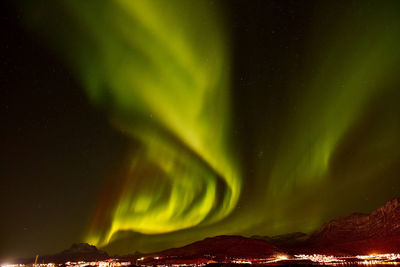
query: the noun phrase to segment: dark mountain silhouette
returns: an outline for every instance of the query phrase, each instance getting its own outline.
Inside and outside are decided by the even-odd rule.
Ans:
[[[174,256],[191,257],[195,256],[212,255],[220,258],[229,257],[260,257],[269,256],[284,253],[281,249],[263,240],[248,238],[240,236],[216,236],[218,237],[207,238],[180,248],[169,249],[157,254],[164,256]]]
[[[365,255],[373,253],[400,253],[400,199],[396,198],[388,202],[376,210],[369,214],[355,213],[335,219],[325,224],[310,235],[298,232],[275,236],[253,236],[249,238],[238,236],[219,236],[207,238],[182,247],[169,249],[156,253],[141,254],[137,253],[121,257],[134,263],[139,260],[141,264],[169,264],[180,263],[193,264],[208,263],[213,261],[222,262],[235,258],[264,258],[287,254],[314,254],[345,255]],[[109,258],[107,253],[98,249],[94,246],[84,243],[74,244],[68,249],[56,254],[39,257],[39,263],[46,262],[63,263],[69,261],[88,261],[103,260]],[[20,263],[34,263],[34,258],[16,261]]]
[[[389,201],[379,208],[370,214],[355,213],[335,219],[325,224],[310,235],[298,232],[275,236],[253,236],[249,238],[238,236],[219,236],[202,240],[183,247],[166,250],[159,253],[147,254],[153,256],[191,258],[207,255],[212,255],[219,259],[226,257],[241,257],[245,258],[260,257],[281,254],[312,254],[317,253],[335,255],[353,255],[377,253],[400,253],[400,199],[397,198]]]
[[[185,263],[186,264],[195,264],[208,263],[213,261],[220,262],[225,262],[235,258],[262,258],[285,254],[284,251],[273,245],[263,240],[248,238],[240,236],[216,236],[192,243],[183,247],[170,249],[157,253],[143,255],[144,259],[140,261],[141,264],[152,265]],[[134,262],[138,259],[137,257],[131,261]]]
[[[292,233],[273,236],[260,236],[256,235],[251,237],[251,238],[256,239],[260,239],[265,241],[278,247],[283,247],[285,248],[295,246],[298,244],[303,242],[309,238],[309,235],[306,234],[301,232],[294,232]]]
[[[76,243],[78,244],[73,244],[70,248],[56,254],[50,255],[38,256],[38,263],[64,263],[69,261],[73,262],[82,261],[91,261],[104,260],[110,258],[106,252],[99,250],[94,246],[86,243]],[[19,263],[32,264],[35,260],[35,258],[30,258],[26,259],[22,259],[15,261]]]
[[[376,210],[369,214],[355,213],[335,219],[325,224],[312,234],[305,240],[301,242],[297,242],[294,246],[288,247],[294,252],[308,252],[312,251],[316,253],[345,254],[360,254],[400,252],[400,199],[395,198],[389,201]]]
[[[314,233],[311,237],[312,240],[322,242],[335,242],[340,239],[350,241],[362,240],[365,239],[392,236],[400,234],[400,199],[396,198],[387,202],[386,204],[369,214],[356,213],[336,219],[324,225]]]
[[[400,199],[395,198],[389,201],[370,214],[355,213],[335,219],[325,224],[310,235],[298,232],[275,236],[254,236],[247,238],[236,236],[220,236],[199,241],[181,248],[167,250],[157,254],[162,255],[175,255],[189,257],[207,254],[211,254],[216,256],[239,257],[253,257],[286,253],[295,254],[303,253],[308,254],[318,253],[336,255],[350,255],[378,253],[400,253]]]

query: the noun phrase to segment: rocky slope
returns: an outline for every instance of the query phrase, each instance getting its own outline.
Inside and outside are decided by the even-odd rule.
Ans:
[[[385,237],[387,236],[400,235],[400,199],[393,199],[370,214],[364,214],[356,213],[336,219],[324,225],[311,236],[314,241],[327,242],[335,241],[340,239],[349,241],[364,240],[362,239]]]
[[[298,244],[297,248],[301,251],[301,247],[311,250],[326,252],[351,254],[370,253],[400,252],[400,199],[395,199],[391,200],[370,214],[366,214],[356,213],[333,220],[325,224],[311,235],[305,244]]]

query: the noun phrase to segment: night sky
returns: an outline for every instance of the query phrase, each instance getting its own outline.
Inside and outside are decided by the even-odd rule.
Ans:
[[[0,259],[58,252],[77,242],[87,242],[103,248],[112,254],[154,251],[186,244],[206,237],[224,234],[271,235],[300,231],[309,233],[331,219],[354,212],[370,212],[388,200],[400,196],[400,1],[307,1],[235,0],[228,1],[170,0],[117,0],[109,1],[87,0],[28,1],[1,1],[0,113],[1,129],[0,156],[1,194]]]

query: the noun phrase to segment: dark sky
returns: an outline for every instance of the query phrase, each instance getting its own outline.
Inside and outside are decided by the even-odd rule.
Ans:
[[[397,1],[289,1],[252,0],[185,2],[175,0],[165,7],[162,1],[142,5],[121,1],[121,6],[107,1],[60,1],[49,2],[1,1],[0,118],[2,127],[0,148],[1,206],[0,259],[57,252],[76,242],[88,242],[108,248],[112,253],[155,250],[185,244],[208,236],[221,234],[270,235],[296,231],[310,232],[330,219],[353,212],[370,212],[390,199],[399,196],[400,146],[400,80],[399,76],[400,6]]]
[[[102,182],[113,169],[118,167],[118,159],[124,156],[126,143],[123,137],[110,127],[106,117],[92,107],[79,84],[73,76],[57,58],[22,28],[20,14],[6,1],[1,4],[2,35],[1,50],[1,97],[0,113],[2,125],[1,136],[1,176],[2,180],[1,193],[1,233],[0,246],[1,256],[28,255],[57,251],[74,242],[80,241],[80,237],[87,229]]]

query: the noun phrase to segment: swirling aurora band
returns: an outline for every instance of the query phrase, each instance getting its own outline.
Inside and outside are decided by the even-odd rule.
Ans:
[[[50,2],[44,9],[26,1],[27,17],[40,16],[40,21],[30,18],[30,25],[49,39],[65,58],[82,82],[92,102],[109,113],[111,123],[132,139],[133,147],[127,166],[128,170],[118,187],[116,197],[106,198],[86,238],[91,244],[106,245],[121,231],[132,231],[151,236],[210,225],[208,235],[234,232],[245,233],[254,226],[262,224],[265,233],[313,229],[334,212],[326,211],[328,206],[344,188],[373,182],[386,166],[394,165],[400,153],[394,152],[378,164],[369,166],[367,171],[357,162],[361,157],[372,158],[376,155],[383,155],[400,141],[395,133],[400,127],[395,113],[387,113],[378,130],[372,130],[356,141],[355,156],[349,159],[354,165],[346,164],[340,157],[346,143],[357,126],[364,123],[371,127],[363,116],[373,104],[374,97],[384,93],[393,94],[391,85],[400,56],[398,49],[400,25],[397,9],[384,4],[368,7],[364,13],[351,8],[339,18],[335,27],[326,22],[315,26],[312,37],[321,41],[311,40],[308,62],[303,64],[311,69],[300,78],[296,76],[290,80],[287,101],[297,108],[272,113],[281,121],[279,137],[272,139],[267,126],[246,135],[259,147],[274,147],[264,158],[269,162],[257,163],[257,157],[250,157],[254,162],[252,171],[245,170],[232,140],[231,61],[228,31],[223,16],[211,2],[170,0],[134,1],[126,0],[104,1],[85,1],[71,0]],[[316,7],[323,17],[334,4]],[[235,208],[239,203],[252,207],[238,212]],[[312,201],[323,189],[326,193],[319,201]],[[268,212],[259,215],[264,206],[269,206]],[[55,25],[42,24],[45,21],[56,21]],[[240,199],[244,190],[251,193]],[[266,126],[275,121],[262,121]],[[228,216],[223,225],[217,224]],[[252,173],[253,177],[243,177]],[[309,209],[299,209],[308,205]]]
[[[109,226],[101,230],[95,224],[88,238],[88,242],[100,245],[109,242],[113,234],[121,230],[130,230],[147,234],[165,233],[217,221],[226,216],[234,209],[239,197],[241,184],[238,167],[228,148],[229,112],[229,60],[222,23],[213,10],[200,1],[188,3],[181,1],[141,1],[120,0],[116,1],[59,1],[71,22],[68,29],[79,41],[71,51],[68,43],[66,49],[70,62],[77,70],[93,103],[108,110],[113,124],[141,144],[141,148],[132,153],[129,165],[129,171],[116,204],[111,210]],[[74,21],[79,21],[79,29],[75,26]],[[91,12],[94,7],[97,11]]]

